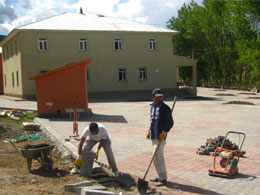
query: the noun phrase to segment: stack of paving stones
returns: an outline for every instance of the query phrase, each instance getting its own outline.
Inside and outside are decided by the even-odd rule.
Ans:
[[[225,139],[225,136],[219,136],[216,138],[211,138],[207,139],[206,143],[199,148],[198,147],[197,154],[202,155],[209,155],[214,156],[214,153],[215,149],[220,148],[224,139]],[[233,143],[228,139],[226,139],[223,145],[223,149],[224,148],[231,150],[238,150],[239,148],[237,144]],[[242,156],[247,152],[243,151],[240,151],[240,157],[244,157]],[[217,151],[216,153],[217,157],[219,155],[219,151]]]
[[[115,195],[116,193],[108,191],[107,192],[107,188],[102,186],[93,186],[93,182],[91,181],[81,182],[72,184],[68,184],[64,186],[66,192],[74,192],[78,195]]]

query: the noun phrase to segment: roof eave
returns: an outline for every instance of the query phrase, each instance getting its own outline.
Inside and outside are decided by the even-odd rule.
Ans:
[[[0,46],[2,47],[10,40],[21,30],[18,29],[14,29],[0,42]]]

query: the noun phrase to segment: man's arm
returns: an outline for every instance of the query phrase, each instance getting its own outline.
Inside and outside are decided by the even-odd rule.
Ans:
[[[85,137],[81,137],[81,138],[78,148],[78,153],[80,156],[82,152],[82,148],[84,143],[86,139]]]
[[[96,149],[100,150],[103,145],[104,145],[105,139],[101,139],[99,142],[98,148]]]
[[[174,123],[172,115],[172,112],[170,108],[166,105],[168,107],[165,107],[165,123],[164,130],[165,132],[169,132],[171,128],[172,128]]]

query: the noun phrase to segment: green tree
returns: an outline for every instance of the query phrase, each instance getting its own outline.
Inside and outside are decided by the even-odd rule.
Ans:
[[[213,0],[203,0],[203,6],[200,6],[193,1],[188,4],[184,4],[178,12],[178,16],[170,19],[166,25],[170,28],[180,32],[174,38],[173,48],[175,54],[186,56],[192,56],[192,51],[195,51],[195,56],[198,61],[197,76],[198,80],[198,84],[203,83],[208,83],[229,86],[239,85],[240,87],[244,86],[248,87],[260,81],[259,69],[260,67],[259,63],[260,31],[260,4],[256,1],[223,0],[219,1]],[[185,70],[181,74],[185,75]]]

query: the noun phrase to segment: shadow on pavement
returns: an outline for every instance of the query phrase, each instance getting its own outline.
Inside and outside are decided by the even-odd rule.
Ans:
[[[89,121],[104,122],[122,123],[128,123],[128,122],[125,118],[124,116],[120,115],[109,115],[95,114],[93,113],[92,117],[88,118],[82,118],[83,121]]]
[[[121,123],[128,123],[124,116],[120,115],[109,115],[95,114],[93,113],[91,117],[84,117],[84,116],[79,118],[78,121],[84,121],[89,122],[87,121],[104,122]],[[45,118],[50,120],[51,121],[73,121],[73,117],[65,116],[67,117],[61,116],[60,117],[57,115],[55,116],[50,117],[46,116],[38,116],[41,118]]]
[[[222,98],[213,97],[197,96],[189,96],[191,97],[187,96],[189,97],[185,97],[179,98],[177,96],[177,101],[219,101],[224,99]]]
[[[172,182],[169,182],[168,180],[167,184],[167,188],[178,190],[180,190],[184,192],[196,193],[201,194],[207,194],[216,195],[220,195],[219,193],[209,190],[203,189],[198,187],[187,185],[180,184]]]
[[[248,181],[252,181],[258,178],[259,178],[259,177],[251,175],[248,175],[239,173],[237,174],[236,174],[229,178],[232,179],[244,179]]]
[[[96,99],[89,100],[89,104],[94,103],[103,103],[126,102],[151,102],[153,101],[152,98],[131,98],[125,99],[116,98],[112,99],[104,99],[94,100]],[[177,96],[177,101],[219,101],[224,99],[222,98],[217,97],[213,97],[195,96],[185,96],[187,97],[181,96]],[[174,97],[175,96],[167,96],[167,95],[163,97],[164,102],[165,101],[173,101]]]

